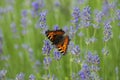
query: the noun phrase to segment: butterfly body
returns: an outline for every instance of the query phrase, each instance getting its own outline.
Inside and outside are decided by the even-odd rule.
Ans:
[[[70,40],[68,35],[64,36],[65,32],[64,31],[60,29],[61,30],[50,30],[52,31],[49,30],[45,32],[45,33],[48,38],[52,43],[53,46],[54,44],[59,51],[60,52],[63,54],[65,54],[67,50],[68,45]]]

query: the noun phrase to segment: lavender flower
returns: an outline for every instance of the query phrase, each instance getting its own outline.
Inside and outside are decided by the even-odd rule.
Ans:
[[[27,10],[22,10],[22,17],[26,17],[27,15]]]
[[[37,61],[33,61],[35,62],[33,68],[37,74],[38,72],[39,74],[39,69],[41,65],[41,62],[39,60],[35,60]]]
[[[0,7],[0,14],[5,14],[13,11],[13,6],[9,5],[11,6],[3,7],[5,8]]]
[[[36,80],[34,75],[32,73],[29,77],[29,80]]]
[[[29,56],[31,61],[34,61],[34,52],[32,48],[28,48],[28,50]]]
[[[27,33],[26,27],[27,27],[29,19],[27,17],[27,11],[26,10],[22,10],[21,13],[22,16],[21,23],[23,29],[22,32],[23,35]]]
[[[16,80],[24,80],[24,73],[20,72],[22,73],[18,74],[17,73]]]
[[[39,20],[37,24],[37,27],[35,28],[39,28],[43,30],[42,31],[44,34],[47,29],[46,18],[47,11],[43,11],[40,13],[40,17]]]
[[[33,2],[32,1],[32,6],[35,11],[36,11],[40,10],[38,9],[44,7],[44,0],[37,0]]]
[[[106,42],[110,39],[112,38],[112,25],[111,27],[110,23],[105,23],[104,28],[104,41]]]
[[[35,1],[36,2],[32,2],[32,6],[34,11],[38,11],[39,9],[39,3]]]
[[[58,30],[59,28],[58,24],[57,26],[56,24],[54,27],[54,30]]]
[[[87,62],[92,63],[93,60],[93,56],[91,52],[89,51],[87,54],[87,59],[86,57],[87,61]]]
[[[33,18],[35,15],[40,15],[38,14],[40,9],[44,7],[44,1],[42,0],[37,0],[33,2],[32,3],[32,8],[33,6],[32,14]]]
[[[29,45],[25,43],[24,42],[21,46],[23,49],[28,50],[29,49]]]
[[[16,27],[16,23],[14,22],[13,21],[10,25],[11,28],[13,33],[16,33],[17,32]]]
[[[75,55],[79,55],[80,53],[80,48],[77,44],[76,47],[75,45],[71,51],[72,54]]]
[[[50,54],[50,51],[52,48],[49,41],[45,40],[44,43],[44,45],[42,49],[43,53],[43,54],[48,55]]]
[[[47,12],[45,11],[44,11],[40,13],[40,17],[39,21],[42,23],[46,23],[46,16]]]
[[[1,55],[0,58],[0,60],[4,61],[8,61],[9,60],[11,56],[9,55]]]
[[[90,40],[91,43],[93,43],[97,41],[98,40],[94,37],[91,37]]]
[[[110,14],[110,9],[108,0],[104,0],[102,11],[103,12],[105,16],[109,16],[110,15],[109,12]]]
[[[47,69],[48,69],[49,66],[52,60],[50,57],[45,57],[43,61],[44,65],[44,68]]]
[[[49,65],[51,62],[52,61],[50,57],[45,57],[43,62],[45,65]]]
[[[119,21],[120,19],[120,9],[118,10],[116,10],[116,12],[117,16],[116,16]]]
[[[60,60],[61,58],[60,52],[56,51],[54,51],[54,59],[56,60]]]
[[[0,70],[0,80],[4,80],[7,72],[7,70]]]
[[[91,65],[90,68],[93,72],[96,72],[100,70],[100,68],[99,67],[95,65]]]
[[[110,9],[115,9],[117,4],[117,1],[114,1],[109,4]]]
[[[93,58],[93,64],[100,64],[100,59],[98,55],[94,55]]]
[[[57,8],[58,7],[60,6],[60,1],[59,0],[55,0],[54,4]]]
[[[90,70],[88,65],[87,64],[83,64],[82,69],[78,72],[80,73],[78,73],[81,79],[82,80],[89,80],[91,78],[90,75]]]
[[[84,35],[84,33],[82,31],[78,33],[79,38],[80,37],[83,37]]]
[[[63,29],[65,32],[69,32],[69,28],[66,26],[65,25]]]
[[[80,19],[80,9],[76,7],[75,9],[74,7],[74,10],[72,14],[73,18],[73,21],[72,22],[76,24],[74,25],[77,25]]]
[[[69,35],[70,39],[74,37],[74,36],[77,31],[76,29],[73,28],[75,27],[71,26],[70,27]]]
[[[89,51],[88,50],[87,58],[87,62],[94,64],[99,64],[100,63],[100,59],[98,55],[91,55],[93,54]]]
[[[23,27],[27,27],[27,24],[28,20],[26,14],[27,16],[27,13],[23,13],[23,10],[22,12],[22,16],[21,23]]]
[[[109,50],[108,49],[104,47],[102,50],[102,52],[104,55],[108,55],[109,54]]]
[[[86,6],[88,7],[85,7],[81,13],[81,17],[82,21],[81,19],[81,25],[85,27],[88,27],[92,24],[90,22],[91,18],[91,14],[90,7]]]
[[[98,26],[100,23],[101,21],[102,23],[102,18],[104,15],[105,14],[101,11],[97,10],[95,10],[95,18],[94,19]]]

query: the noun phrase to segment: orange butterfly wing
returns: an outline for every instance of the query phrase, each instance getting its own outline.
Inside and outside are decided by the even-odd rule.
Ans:
[[[49,31],[46,31],[45,33],[48,38],[48,40],[49,38],[51,42],[54,42],[56,40],[56,36],[58,38],[57,36],[60,36],[62,39],[62,35],[63,36],[65,32],[62,30],[57,30],[53,31],[55,30],[51,31],[47,30]]]
[[[63,55],[66,53],[70,39],[69,40],[69,36],[66,35],[63,40],[62,42],[61,42],[57,45],[56,46],[61,53],[63,53]]]

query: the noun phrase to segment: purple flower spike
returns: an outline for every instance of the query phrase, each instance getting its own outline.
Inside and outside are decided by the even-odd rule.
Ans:
[[[39,3],[37,2],[33,2],[32,4],[32,8],[33,7],[35,11],[38,11],[39,7]]]
[[[83,64],[81,71],[78,73],[81,79],[82,80],[89,80],[90,78],[91,73],[90,72],[89,66],[87,64]]]
[[[49,57],[45,57],[43,61],[45,68],[46,69],[48,69],[49,66],[52,61],[53,60]]]
[[[6,77],[7,70],[0,70],[0,80],[4,80],[5,75]]]
[[[54,27],[54,30],[58,30],[59,28],[58,24],[57,26],[56,24]]]
[[[88,62],[92,64],[99,64],[100,63],[100,59],[98,55],[91,55],[93,54],[89,51],[87,55],[87,62]]]
[[[84,8],[81,14],[81,20],[82,18],[81,22],[82,26],[88,27],[92,24],[90,23],[91,17],[91,13],[90,6],[89,8],[88,6]]]
[[[96,64],[100,64],[100,59],[98,55],[94,55],[93,59],[93,63]]]
[[[44,54],[49,55],[50,53],[51,48],[52,49],[49,41],[45,40],[44,42],[44,46],[43,46],[42,50]]]
[[[32,73],[29,77],[29,80],[36,80],[34,75]]]
[[[33,2],[32,3],[32,7],[33,7],[32,11],[32,15],[33,17],[37,15],[38,17],[39,13],[38,15],[40,9],[44,7],[44,1],[42,0],[37,0]]]
[[[105,23],[104,28],[104,41],[106,42],[110,39],[112,38],[112,25],[111,27],[110,23]]]
[[[72,15],[74,19],[73,18],[73,23],[78,24],[80,16],[80,9],[78,8],[74,8],[74,10],[72,14]]]
[[[96,20],[97,24],[101,24],[99,23],[102,22],[102,18],[104,15],[104,13],[100,11],[96,10],[95,13],[95,22]]]
[[[27,10],[22,10],[22,16],[25,17],[27,16]]]
[[[60,52],[56,51],[54,51],[54,59],[56,60],[60,60],[61,58]]]
[[[120,20],[120,9],[116,11],[118,21],[119,20]]]
[[[73,55],[79,55],[80,53],[80,47],[78,45],[74,47],[71,52],[72,52]]]
[[[44,12],[41,12],[39,16],[40,16],[38,24],[41,29],[43,29],[43,32],[47,29],[46,18],[47,11],[42,11]]]
[[[24,80],[24,73],[21,73],[16,76],[16,80]]]

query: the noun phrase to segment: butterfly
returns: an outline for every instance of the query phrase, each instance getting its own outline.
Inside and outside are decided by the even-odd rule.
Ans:
[[[65,32],[61,29],[57,30],[47,30],[45,33],[48,38],[52,43],[52,45],[55,45],[59,52],[63,54],[63,55],[66,54],[69,43],[70,40],[68,35],[64,36]]]

